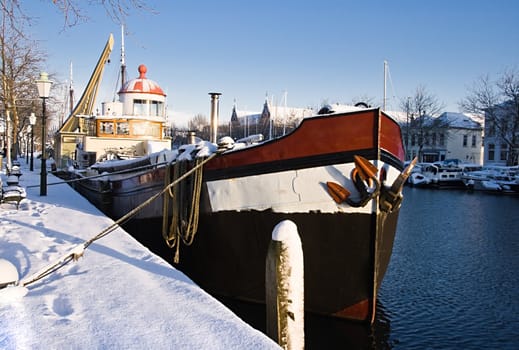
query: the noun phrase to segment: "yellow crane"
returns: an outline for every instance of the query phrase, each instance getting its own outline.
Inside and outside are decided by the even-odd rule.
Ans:
[[[63,167],[67,161],[73,157],[77,144],[82,142],[82,139],[89,133],[85,124],[85,117],[90,118],[92,114],[105,66],[109,59],[114,43],[114,39],[111,33],[89,81],[81,97],[75,107],[67,118],[60,127],[56,136],[56,160]]]

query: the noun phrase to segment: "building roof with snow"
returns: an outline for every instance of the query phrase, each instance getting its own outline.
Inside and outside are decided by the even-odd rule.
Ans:
[[[482,124],[469,116],[462,113],[452,112],[444,112],[437,118],[442,122],[452,128],[467,129],[483,129]]]

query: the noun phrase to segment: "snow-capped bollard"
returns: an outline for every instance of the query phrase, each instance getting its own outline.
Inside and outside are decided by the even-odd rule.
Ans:
[[[9,285],[17,283],[19,277],[18,272],[16,268],[12,263],[5,259],[0,259],[0,288],[3,288]]]
[[[274,340],[284,349],[304,349],[304,267],[302,247],[296,224],[289,220],[284,220],[276,225],[272,233],[272,240],[269,245],[266,263],[266,312],[267,318],[266,323],[267,335]]]

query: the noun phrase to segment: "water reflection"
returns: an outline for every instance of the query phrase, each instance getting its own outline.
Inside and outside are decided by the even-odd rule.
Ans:
[[[366,324],[308,314],[305,315],[305,349],[392,349],[394,345],[390,343],[389,335],[390,333],[390,320],[382,304],[378,302],[376,318],[374,325],[370,326]],[[220,301],[246,322],[255,328],[266,333],[266,311],[263,305],[242,302],[225,298],[219,298]]]

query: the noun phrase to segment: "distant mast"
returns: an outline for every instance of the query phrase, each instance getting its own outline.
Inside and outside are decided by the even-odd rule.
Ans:
[[[383,84],[384,82],[383,91],[383,109],[385,112],[386,108],[386,103],[387,99],[386,94],[386,86],[387,68],[387,62],[388,61],[384,60],[384,79]]]
[[[125,26],[121,25],[121,60],[120,58],[121,64],[121,87],[124,87],[126,79],[125,68],[125,55],[124,36],[124,27]]]
[[[73,78],[73,66],[71,61],[70,64],[70,76],[69,95],[69,105],[70,109],[69,113],[71,114],[73,110],[74,106],[74,97]]]

